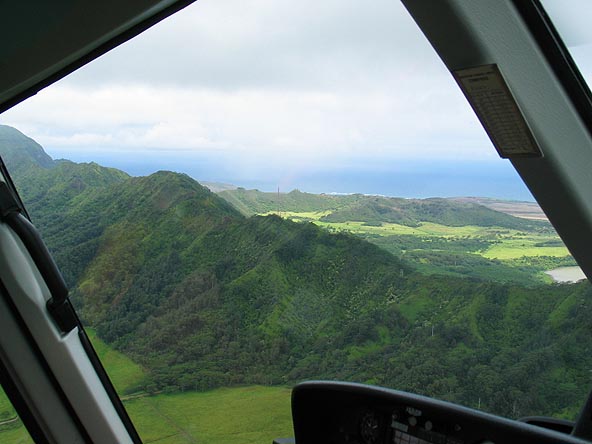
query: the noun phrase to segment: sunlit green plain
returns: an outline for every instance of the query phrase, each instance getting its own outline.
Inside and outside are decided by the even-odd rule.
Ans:
[[[126,402],[126,407],[145,443],[153,442],[182,443],[193,443],[197,442],[205,444],[224,443],[232,444],[269,443],[275,438],[293,436],[290,408],[290,389],[282,387],[255,387],[223,388],[205,392],[192,392],[165,394],[137,399]]]
[[[536,245],[551,241],[557,241],[559,237],[547,234],[526,233],[510,229],[497,227],[465,226],[449,226],[428,222],[424,222],[415,227],[390,223],[384,223],[379,226],[373,226],[357,221],[341,222],[337,223],[321,221],[322,217],[326,215],[331,211],[322,212],[283,212],[279,213],[282,217],[298,221],[309,221],[331,231],[348,232],[358,235],[385,236],[400,235],[411,235],[426,238],[465,238],[490,239],[495,242],[491,247],[477,253],[488,259],[497,259],[504,260],[525,257],[547,256],[556,257],[564,257],[570,254],[565,246],[548,246]]]

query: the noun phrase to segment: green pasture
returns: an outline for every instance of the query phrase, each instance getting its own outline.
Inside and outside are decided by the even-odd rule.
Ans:
[[[271,443],[274,438],[293,436],[290,408],[290,389],[281,387],[272,387],[250,386],[252,387],[223,388],[205,392],[189,392],[159,395],[126,401],[126,407],[145,444],[154,442],[172,444],[198,443],[205,444],[223,443],[228,444]]]
[[[297,221],[310,221],[331,231],[346,232],[367,237],[380,236],[412,235],[423,238],[443,238],[451,240],[472,238],[485,240],[491,243],[489,247],[477,253],[488,259],[510,260],[522,257],[534,257],[538,256],[561,257],[569,256],[568,248],[555,244],[560,243],[560,238],[556,235],[546,233],[526,232],[497,227],[465,226],[447,226],[429,222],[424,222],[415,227],[390,223],[384,223],[379,226],[372,226],[359,221],[352,221],[336,223],[326,222],[319,220],[331,211],[321,212],[282,212],[280,216]],[[556,245],[542,245],[550,242]]]
[[[376,235],[384,236],[395,235],[410,235],[426,237],[457,237],[474,236],[479,237],[496,235],[499,230],[494,228],[473,226],[452,227],[428,222],[421,223],[419,226],[415,227],[391,223],[383,223],[379,226],[368,225],[363,222],[355,221],[341,222],[337,223],[320,221],[315,221],[316,224],[328,229],[338,231],[347,231],[355,234]],[[512,230],[500,229],[504,232],[509,232]]]
[[[123,402],[144,443],[185,444],[197,443],[204,444],[250,444],[271,443],[274,438],[293,436],[290,408],[290,389],[282,387],[272,387],[250,386],[252,387],[223,388],[205,392],[190,392],[166,394],[136,398]],[[18,422],[0,426],[0,442],[8,444],[30,443],[31,439],[22,423]]]
[[[144,443],[173,444],[198,443],[203,444],[213,443],[228,444],[271,443],[275,437],[293,437],[290,407],[290,389],[283,387],[265,387],[259,386],[224,388],[203,392],[168,393],[149,396],[145,393],[140,393],[126,400],[126,395],[142,386],[146,374],[142,368],[124,355],[111,348],[98,338],[94,329],[85,329],[120,395],[123,396],[125,406]],[[3,391],[0,390],[0,442],[8,444],[29,444],[31,440],[21,421],[1,423],[15,417],[15,412]]]
[[[330,214],[332,211],[328,210],[326,211],[304,212],[275,211],[271,211],[260,214],[264,216],[271,215],[276,215],[299,222],[306,221],[317,221],[321,218]]]
[[[7,420],[14,417],[16,415],[15,411],[2,388],[0,386],[0,422]]]
[[[562,257],[569,256],[569,252],[565,246],[558,246],[554,247],[548,246],[537,246],[536,244],[542,241],[534,237],[528,238],[506,239],[499,244],[493,245],[481,254],[488,259],[498,259],[502,260],[515,259],[522,257],[546,256],[555,257]]]
[[[0,386],[0,442],[10,444],[26,444],[33,443],[28,433],[16,415],[15,411],[2,388]]]
[[[6,426],[0,425],[0,439],[3,444],[32,444],[33,442],[29,434],[25,428],[19,420],[16,425],[12,426]]]
[[[273,438],[292,436],[290,409],[290,390],[282,387],[241,387],[237,388],[225,388],[204,392],[191,392],[159,394],[154,396],[143,394],[124,401],[127,410],[145,444],[156,442],[160,444],[195,443],[251,443],[272,442]],[[100,340],[93,329],[85,329],[93,344],[120,396],[126,399],[125,395],[140,390],[146,377],[144,370],[137,364],[121,353],[116,351]]]

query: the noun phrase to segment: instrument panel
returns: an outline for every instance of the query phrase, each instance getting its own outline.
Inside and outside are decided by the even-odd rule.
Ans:
[[[319,381],[302,383],[294,388],[292,396],[292,408],[296,444],[489,444],[504,444],[509,443],[534,444],[583,443],[587,442],[570,435],[499,417],[453,404],[403,392],[358,384]]]

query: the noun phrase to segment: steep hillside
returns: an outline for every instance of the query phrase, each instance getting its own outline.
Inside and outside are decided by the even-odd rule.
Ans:
[[[13,174],[16,185],[20,193],[27,197],[27,205],[38,219],[46,217],[46,211],[53,213],[52,208],[56,206],[66,205],[80,195],[91,194],[93,190],[119,183],[129,178],[127,174],[117,169],[103,167],[95,163],[75,163],[64,160],[54,162],[54,167],[50,169],[31,168],[24,174]]]
[[[96,326],[108,320],[112,332],[103,331],[99,327],[99,333],[107,333],[110,339],[132,330],[156,309],[186,275],[209,261],[210,252],[203,248],[203,241],[211,231],[218,233],[238,219],[243,219],[238,212],[187,176],[166,172],[159,172],[148,177],[134,178],[98,193],[68,210],[73,218],[83,222],[86,214],[96,214],[95,226],[100,227],[102,232],[95,238],[97,245],[96,255],[91,258],[79,279],[75,299],[82,303],[84,316]]]
[[[86,202],[97,193],[110,186],[118,184],[129,179],[129,175],[117,169],[103,167],[95,163],[76,163],[65,160],[55,161],[43,151],[41,146],[15,129],[0,124],[0,155],[4,161],[35,225],[42,231],[44,239],[59,265],[67,282],[74,287],[79,275],[94,255],[98,246],[98,237],[102,232],[104,226],[97,224],[102,208],[86,208],[89,214],[76,215],[76,208],[82,202]]]
[[[32,166],[44,168],[52,168],[54,165],[54,161],[43,149],[39,144],[16,129],[12,127],[4,125],[0,125],[0,139],[1,155],[6,164],[10,164],[12,173],[17,175],[22,174]]]

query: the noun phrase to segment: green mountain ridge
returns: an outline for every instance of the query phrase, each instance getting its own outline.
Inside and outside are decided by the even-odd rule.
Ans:
[[[496,226],[514,229],[530,229],[544,226],[544,223],[529,221],[498,212],[481,205],[472,203],[461,203],[441,198],[419,199],[405,199],[374,197],[353,207],[336,211],[322,218],[321,221],[334,222],[344,222],[349,220],[360,221],[370,224],[393,223],[411,226],[418,226],[422,222],[431,222],[449,226],[462,226],[466,225],[487,226]]]
[[[222,191],[217,194],[226,200],[247,216],[257,214],[291,212],[328,212],[318,220],[325,222],[339,222],[358,221],[370,225],[380,225],[384,223],[392,223],[415,227],[419,226],[422,222],[432,222],[448,226],[463,226],[467,225],[490,226],[521,230],[542,230],[549,229],[550,225],[545,221],[528,220],[515,217],[489,208],[474,202],[442,198],[412,199],[356,194],[346,195],[312,194],[294,190],[288,193],[274,193],[239,188]]]
[[[273,215],[248,217],[186,175],[162,171],[146,177],[134,177],[93,164],[58,163],[49,169],[31,162],[27,168],[17,168],[13,177],[31,214],[71,287],[72,298],[85,322],[95,327],[100,337],[144,366],[149,376],[144,389],[173,391],[245,384],[291,384],[302,379],[325,378],[374,383],[476,406],[480,397],[483,410],[510,416],[549,414],[573,418],[589,389],[592,305],[590,285],[549,285],[532,288],[417,273],[392,254],[350,234],[328,232],[310,223],[296,223]],[[0,154],[4,159],[7,148],[0,143]]]
[[[16,129],[6,125],[0,125],[0,146],[2,146],[2,154],[3,160],[11,165],[11,170],[15,174],[34,165],[44,168],[52,168],[54,165],[54,161],[43,149],[39,144]]]

